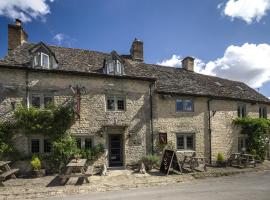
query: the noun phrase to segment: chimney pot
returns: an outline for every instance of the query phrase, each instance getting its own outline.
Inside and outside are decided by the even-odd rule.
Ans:
[[[192,57],[188,57],[190,56],[186,57],[182,60],[182,68],[186,70],[194,72],[194,58]]]
[[[20,19],[15,19],[15,25],[19,27],[23,26],[22,25],[22,23]]]
[[[130,50],[130,54],[132,58],[132,60],[137,61],[143,62],[144,60],[144,55],[143,42],[139,40],[136,37],[133,42]]]

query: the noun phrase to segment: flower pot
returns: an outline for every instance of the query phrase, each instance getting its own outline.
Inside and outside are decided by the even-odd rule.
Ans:
[[[41,169],[37,170],[33,170],[32,177],[35,178],[44,177],[46,174],[46,170],[44,169]]]

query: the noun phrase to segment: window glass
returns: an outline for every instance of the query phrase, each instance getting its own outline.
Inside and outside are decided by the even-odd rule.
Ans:
[[[191,136],[186,136],[186,148],[188,149],[192,149],[190,150],[194,149],[193,140],[194,142],[193,137],[193,135],[189,135]]]
[[[124,110],[125,108],[124,98],[117,98],[117,109],[120,110]]]
[[[85,138],[85,149],[91,149],[92,147],[92,139],[90,138]]]
[[[246,112],[246,105],[242,104],[243,105],[238,105],[237,111],[238,115],[238,117],[242,117],[240,118],[246,117],[247,113]]]
[[[117,59],[116,64],[116,73],[118,74],[122,74],[122,65]]]
[[[53,97],[51,96],[44,96],[44,107],[47,108],[53,103]]]
[[[247,148],[247,138],[245,137],[239,137],[238,140],[238,151],[241,152],[246,152]]]
[[[37,55],[34,56],[33,65],[36,66],[40,64],[38,64],[39,62],[39,58],[38,60],[39,56]]]
[[[46,153],[51,152],[51,143],[48,139],[44,139],[44,152]]]
[[[32,95],[31,103],[33,107],[40,108],[41,107],[40,96],[36,95]]]
[[[113,105],[115,104],[114,97],[108,97],[107,100],[107,110],[115,110],[115,106]]]
[[[49,68],[49,56],[43,53],[41,55],[41,66],[48,68]]]
[[[40,151],[39,152],[40,147],[39,149],[40,145],[39,147],[40,144],[39,139],[32,139],[31,142],[31,152],[34,153],[39,153]]]
[[[187,99],[177,99],[176,102],[176,111],[181,112],[192,112],[193,110],[193,100]]]
[[[184,136],[183,135],[181,136],[177,136],[177,149],[184,149]]]
[[[259,109],[259,116],[260,118],[264,118],[267,119],[267,107],[264,106],[260,106]]]
[[[81,149],[81,138],[77,138],[76,140],[77,148]]]

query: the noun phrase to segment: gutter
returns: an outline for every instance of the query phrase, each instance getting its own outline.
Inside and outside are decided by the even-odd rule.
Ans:
[[[209,161],[211,165],[212,163],[212,136],[211,121],[211,113],[210,104],[213,99],[211,98],[207,100],[208,116],[208,124],[209,140]]]

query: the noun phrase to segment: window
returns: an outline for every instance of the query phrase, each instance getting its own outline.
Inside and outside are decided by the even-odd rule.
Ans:
[[[259,116],[260,118],[264,118],[267,119],[267,107],[264,106],[260,106],[259,109]]]
[[[53,102],[53,97],[52,95],[44,94],[32,94],[31,97],[31,104],[33,107],[40,108],[48,108]]]
[[[49,67],[49,56],[47,54],[41,53],[41,66],[48,69]]]
[[[247,137],[239,137],[238,140],[238,151],[241,152],[246,152],[247,148]]]
[[[81,138],[77,138],[76,140],[77,148],[81,149],[82,147],[82,145]]]
[[[39,64],[39,55],[35,55],[34,58],[33,62],[33,66],[38,66]]]
[[[92,138],[86,137],[80,137],[76,138],[77,147],[80,149],[91,149],[92,147]]]
[[[92,139],[90,138],[85,138],[85,149],[91,149],[92,147]]]
[[[113,60],[110,59],[106,61],[106,70],[107,74],[111,74],[122,75],[123,73],[123,67],[122,63],[118,60],[117,59]]]
[[[177,140],[177,149],[180,150],[195,150],[195,141],[194,134],[177,134],[176,138]]]
[[[48,153],[51,152],[51,143],[48,139],[44,139],[44,153]]]
[[[237,109],[238,117],[241,117],[242,118],[247,116],[246,107],[246,105],[245,104],[241,104],[237,106],[239,107]]]
[[[124,111],[125,109],[125,99],[124,97],[114,96],[108,96],[107,99],[107,110],[110,111]]]
[[[39,139],[32,139],[31,142],[31,152],[34,153],[39,153],[40,151],[40,143]]]
[[[176,102],[176,111],[179,112],[193,112],[194,110],[193,100],[189,99],[177,99]]]

